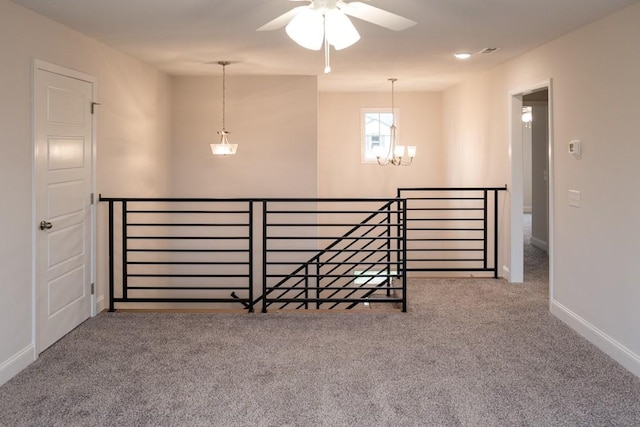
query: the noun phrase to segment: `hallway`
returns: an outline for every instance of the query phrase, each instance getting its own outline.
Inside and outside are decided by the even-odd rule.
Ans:
[[[527,286],[537,289],[548,298],[549,294],[549,257],[547,253],[540,249],[530,244],[532,217],[531,213],[525,213],[523,222],[524,228],[524,279]]]

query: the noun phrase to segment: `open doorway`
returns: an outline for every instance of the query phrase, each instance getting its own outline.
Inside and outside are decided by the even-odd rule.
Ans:
[[[530,244],[548,254],[548,222],[549,218],[548,201],[549,186],[548,181],[549,175],[548,138],[548,89],[543,89],[523,96],[523,186],[525,223],[530,223],[531,230],[524,229],[529,233]]]
[[[524,280],[530,283],[546,283],[548,279],[549,220],[549,92],[547,87],[527,94],[522,97],[523,107],[522,123],[523,133],[523,232]]]
[[[552,87],[550,80],[511,94],[511,139],[510,144],[512,172],[511,195],[511,262],[509,276],[511,282],[520,283],[524,281],[525,267],[525,255],[531,255],[532,251],[525,251],[527,247],[535,249],[539,257],[544,257],[545,265],[545,274],[549,280],[549,289],[552,289],[553,213],[553,194],[552,109]],[[523,107],[531,107],[527,112],[531,112],[531,122],[523,123]]]

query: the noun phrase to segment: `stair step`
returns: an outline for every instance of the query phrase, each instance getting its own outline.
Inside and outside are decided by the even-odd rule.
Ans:
[[[354,270],[354,275],[359,277],[354,278],[354,283],[360,285],[377,285],[385,283],[388,279],[390,283],[395,275],[397,277],[397,271],[393,270],[386,272],[382,272],[375,270],[368,270],[364,271],[360,270]],[[372,279],[371,276],[375,276]]]

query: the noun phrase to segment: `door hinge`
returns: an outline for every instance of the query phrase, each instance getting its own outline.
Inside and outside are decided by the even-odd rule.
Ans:
[[[91,193],[90,196],[90,203],[92,206],[95,202],[95,200],[94,193]]]
[[[95,114],[95,107],[101,105],[100,103],[95,102],[91,102],[91,114]]]
[[[95,283],[91,283],[90,289],[91,295],[94,295],[95,293]]]

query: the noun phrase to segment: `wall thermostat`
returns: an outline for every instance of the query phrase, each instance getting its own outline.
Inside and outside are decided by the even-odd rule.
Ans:
[[[576,155],[576,156],[581,154],[581,144],[580,140],[573,140],[569,142],[568,146],[568,150],[569,154],[571,154]]]

